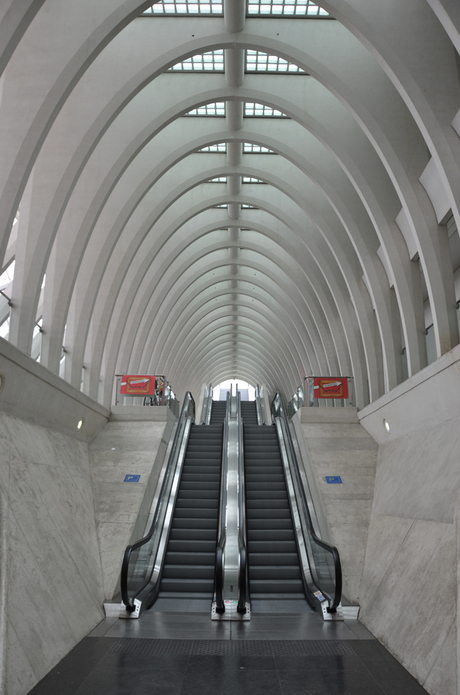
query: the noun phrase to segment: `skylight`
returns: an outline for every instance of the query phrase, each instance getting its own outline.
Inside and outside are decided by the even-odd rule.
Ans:
[[[272,154],[277,154],[273,150],[256,144],[250,143],[245,142],[243,146],[243,153]]]
[[[305,18],[318,17],[328,17],[329,13],[311,0],[248,0],[247,15],[251,16],[255,15],[266,16],[307,17]]]
[[[223,4],[222,0],[183,0],[179,1],[173,0],[161,0],[145,10],[141,16],[164,15],[223,15]]]
[[[295,64],[288,61],[276,55],[273,55],[255,50],[249,49],[246,52],[246,72],[278,73],[289,74],[307,74],[304,70]]]
[[[195,55],[177,63],[169,69],[169,71],[180,72],[188,71],[189,72],[224,72],[224,54],[223,49],[217,50]]]
[[[226,143],[217,143],[212,145],[204,147],[198,150],[197,151],[197,152],[202,153],[225,153],[226,151]]]
[[[260,209],[256,206],[255,206],[247,204],[243,204],[241,205],[242,209]]]
[[[258,178],[251,177],[247,176],[243,176],[242,181],[243,184],[266,184],[266,182]]]
[[[244,116],[247,117],[265,117],[288,118],[285,114],[278,110],[268,106],[257,103],[247,102],[245,103]]]
[[[219,176],[221,177],[216,177],[212,179],[208,180],[207,184],[208,183],[227,183],[227,177],[225,176]]]
[[[190,111],[185,114],[187,116],[212,116],[225,117],[225,102],[217,102],[204,105]]]

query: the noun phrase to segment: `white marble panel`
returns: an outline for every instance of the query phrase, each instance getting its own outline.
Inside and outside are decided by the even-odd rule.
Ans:
[[[455,599],[456,589],[456,547],[455,530],[453,525],[418,520],[411,522],[405,519],[394,519],[374,517],[368,541],[365,570],[363,578],[360,619],[387,647],[420,682],[424,683],[442,650],[449,647],[445,642],[456,621]]]
[[[7,429],[19,457],[25,461],[45,464],[54,460],[54,449],[47,435],[47,430],[40,426],[27,422],[16,417],[4,416]]]
[[[310,439],[319,438],[325,439],[336,438],[354,438],[365,439],[369,438],[368,433],[358,424],[337,424],[333,423],[309,424],[302,423],[302,426]]]
[[[413,521],[405,519],[380,516],[372,514],[369,528],[363,576],[361,587],[361,609],[360,618],[366,614],[368,606],[372,606],[372,597],[378,589],[386,573],[409,531]]]
[[[116,585],[120,575],[124,551],[126,547],[130,542],[131,535],[136,518],[132,522],[126,521],[119,523],[99,523],[98,528],[98,534],[101,556],[104,585],[105,600],[109,600],[113,597]]]
[[[398,516],[409,518],[433,520],[443,523],[452,523],[454,516],[460,485],[460,468],[458,464],[458,453],[460,449],[460,421],[456,419],[442,425],[402,437],[380,447],[377,469],[374,508],[374,512],[381,515]]]
[[[19,640],[37,678],[42,678],[76,643],[71,627],[62,613],[60,606],[55,604],[53,588],[45,578],[40,567],[31,553],[25,537],[13,518],[10,515],[10,540],[9,587],[8,593],[9,605],[15,608],[10,614],[10,619],[16,631]]]
[[[8,621],[7,631],[8,639],[8,657],[6,665],[6,693],[9,695],[23,695],[33,688],[37,681],[37,678],[17,636],[16,632],[12,623]]]
[[[401,549],[404,554],[403,562],[395,567],[399,575],[396,598],[397,603],[404,612],[404,620],[399,619],[388,636],[388,644],[403,665],[410,670],[417,679],[424,682],[444,644],[446,637],[456,622],[456,547],[455,530],[453,525],[434,524],[430,522],[416,521]],[[412,610],[407,607],[411,605],[415,606]],[[426,562],[421,562],[422,557]]]
[[[457,653],[457,640],[456,627],[454,624],[449,631],[443,644],[426,678],[423,683],[424,688],[432,695],[457,695],[457,673],[456,669]]]

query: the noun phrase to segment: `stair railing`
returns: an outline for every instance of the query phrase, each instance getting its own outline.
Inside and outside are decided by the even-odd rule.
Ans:
[[[340,605],[342,588],[342,575],[340,559],[337,548],[327,543],[317,536],[314,530],[303,485],[301,480],[288,422],[282,401],[281,396],[277,393],[272,404],[272,413],[277,431],[278,438],[296,536],[296,541],[301,562],[302,576],[307,598],[312,607],[320,611],[325,619],[331,619]]]
[[[238,519],[239,533],[238,537],[239,555],[238,588],[238,597],[237,612],[241,614],[245,614],[250,612],[249,580],[249,571],[247,555],[246,509],[245,496],[244,452],[243,433],[243,423],[241,413],[241,395],[238,391],[238,410],[237,415],[238,437]]]
[[[158,502],[149,532],[143,538],[126,548],[123,559],[120,579],[122,600],[130,617],[137,617],[154,603],[158,595],[171,524],[191,427],[195,414],[195,404],[191,393],[187,392],[183,404]]]
[[[213,598],[212,612],[219,614],[225,613],[225,606],[223,593],[224,589],[224,556],[226,540],[226,525],[227,491],[228,457],[228,444],[230,415],[231,393],[227,391],[226,410],[226,415],[224,421],[223,432],[222,458],[220,484],[219,507],[218,530],[218,540],[216,550],[214,600]]]

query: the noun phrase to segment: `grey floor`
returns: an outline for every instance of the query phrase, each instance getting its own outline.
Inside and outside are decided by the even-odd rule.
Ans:
[[[31,691],[31,695],[324,695],[421,695],[426,692],[384,648],[358,620],[324,622],[320,616],[308,609],[301,613],[261,612],[265,607],[262,602],[253,613],[250,622],[210,621],[210,611],[191,610],[202,608],[202,604],[188,601],[171,609],[171,603],[157,604],[154,610],[146,612],[139,620],[105,619]],[[280,604],[271,608],[281,612],[284,604]]]

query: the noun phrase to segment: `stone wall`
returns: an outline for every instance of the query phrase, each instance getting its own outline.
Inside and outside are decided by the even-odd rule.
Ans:
[[[103,586],[95,519],[91,476],[86,443],[52,430],[0,412],[0,496],[2,512],[2,571],[6,586],[6,600],[3,607],[5,624],[2,636],[6,653],[6,694],[11,695],[24,695],[90,631],[103,617]]]
[[[118,583],[124,550],[129,543],[142,537],[146,528],[141,524],[137,529],[138,535],[134,539],[133,534],[142,504],[146,507],[144,515],[146,521],[159,477],[163,460],[172,430],[172,426],[166,427],[168,412],[167,407],[145,407],[127,406],[115,408],[111,421],[98,434],[89,445],[89,449],[95,500],[95,509],[106,600],[112,599]],[[139,483],[124,482],[126,474],[140,475]]]
[[[360,618],[371,631],[419,681],[431,695],[453,695],[458,692],[457,595],[458,500],[460,489],[460,347],[457,347],[382,398],[359,413],[360,422],[379,443],[379,447],[374,500],[361,589],[361,607]],[[389,424],[390,432],[384,428],[384,419]]]
[[[371,513],[378,446],[358,422],[356,408],[301,408],[301,425],[306,447],[306,451],[325,510],[332,543],[337,546],[341,559],[344,584],[344,597],[353,604],[360,604],[360,588]],[[328,484],[325,476],[340,476],[342,484]]]

